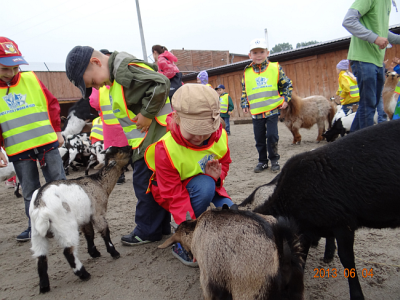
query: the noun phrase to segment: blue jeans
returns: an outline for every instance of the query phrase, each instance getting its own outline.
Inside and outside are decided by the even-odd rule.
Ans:
[[[378,119],[378,123],[383,123],[381,122],[387,121],[387,114],[384,112],[383,107],[383,99],[381,94],[381,96],[377,107]]]
[[[132,163],[133,173],[132,177],[134,190],[137,200],[135,219],[136,226],[132,234],[139,236],[143,240],[147,240],[156,241],[161,240],[163,234],[165,235],[170,234],[171,230],[170,225],[171,218],[170,213],[160,206],[154,199],[152,193],[146,193],[149,183],[150,178],[153,173],[146,165],[144,158],[142,158]]]
[[[191,204],[195,214],[196,218],[197,218],[209,207],[211,202],[217,207],[222,207],[223,204],[227,204],[229,207],[234,204],[229,198],[223,197],[216,193],[215,188],[216,188],[215,181],[210,177],[206,175],[198,175],[189,181],[186,187],[188,191],[190,198]]]
[[[230,133],[230,117],[223,117],[221,118],[225,121],[226,127],[226,131],[229,135]]]
[[[278,115],[274,115],[269,117],[260,119],[252,119],[253,123],[253,129],[256,143],[256,147],[259,154],[259,162],[268,164],[268,159],[269,158],[271,162],[275,162],[279,160],[280,156],[278,153],[278,143],[279,139],[278,132]],[[267,149],[268,151],[268,158],[267,157]]]
[[[358,86],[360,91],[360,97],[359,106],[350,130],[351,132],[374,125],[373,118],[381,97],[384,83],[384,68],[376,66],[375,64],[358,61],[351,61],[351,67],[353,72],[357,79]]]
[[[25,207],[25,212],[28,218],[29,218],[28,223],[30,228],[29,207],[33,192],[37,189],[41,187],[39,179],[39,173],[36,161],[32,160],[21,160],[13,162],[16,174],[21,184],[22,192],[24,197]],[[63,164],[61,157],[59,153],[58,149],[53,149],[48,152],[44,153],[38,153],[37,158],[40,162],[43,158],[47,165],[42,168],[42,172],[46,182],[49,182],[57,180],[65,180],[66,178],[64,171]]]

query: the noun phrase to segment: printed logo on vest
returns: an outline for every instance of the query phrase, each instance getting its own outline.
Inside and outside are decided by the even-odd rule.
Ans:
[[[268,87],[272,87],[272,85],[269,85],[267,84],[268,78],[262,77],[258,77],[254,80],[256,80],[257,87],[253,89],[256,89]]]
[[[203,173],[205,173],[205,168],[208,161],[212,160],[217,156],[213,154],[209,154],[211,155],[206,155],[197,163],[199,164],[201,168]]]
[[[7,104],[10,109],[11,110],[15,109],[26,104],[26,95],[19,94],[15,94],[11,93],[3,97],[4,100]]]

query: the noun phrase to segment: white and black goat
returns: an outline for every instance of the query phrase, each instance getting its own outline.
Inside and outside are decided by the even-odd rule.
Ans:
[[[68,115],[62,129],[62,134],[64,138],[68,136],[80,133],[87,123],[91,121],[98,116],[91,113],[91,107],[89,103],[89,99],[82,98],[74,104],[68,111]]]
[[[91,277],[78,258],[79,227],[84,234],[87,241],[88,252],[91,257],[99,257],[100,255],[94,244],[94,227],[103,237],[108,252],[114,258],[119,258],[120,254],[116,250],[111,241],[109,228],[105,217],[107,209],[108,199],[124,167],[130,159],[132,152],[131,147],[126,147],[111,147],[107,150],[105,166],[96,174],[75,179],[54,181],[46,184],[34,192],[30,206],[31,228],[31,237],[33,256],[37,258],[38,270],[40,281],[40,292],[44,293],[50,291],[50,286],[47,271],[48,235],[53,235],[64,249],[64,254],[75,274],[83,280],[87,280]]]
[[[6,167],[0,168],[0,182],[2,182],[16,175],[13,163],[8,161],[8,157],[5,151],[1,148],[1,152],[5,155],[6,158],[8,163]],[[22,197],[22,196],[19,191],[20,183],[17,176],[17,182],[14,188],[14,195],[18,198]]]
[[[90,145],[90,151],[91,153],[87,167],[85,171],[85,175],[89,175],[89,170],[91,166],[97,164],[94,168],[95,169],[99,169],[104,166],[105,158],[105,154],[104,145],[103,141],[98,141],[93,144]]]
[[[302,267],[303,261],[299,241],[294,223],[285,218],[275,218],[271,216],[265,216],[246,211],[239,211],[235,205],[230,209],[226,205],[221,209],[208,209],[196,220],[191,220],[189,214],[186,221],[179,225],[174,235],[165,241],[159,248],[165,248],[175,243],[179,242],[198,262],[200,270],[200,281],[205,300],[218,299],[240,299],[244,300],[257,299],[273,299],[302,300],[304,288]]]

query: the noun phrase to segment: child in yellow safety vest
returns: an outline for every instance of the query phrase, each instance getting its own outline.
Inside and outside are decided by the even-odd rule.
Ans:
[[[28,64],[24,59],[15,42],[5,37],[0,37],[0,146],[4,143],[4,147],[9,159],[13,163],[16,174],[21,184],[25,207],[25,212],[28,218],[31,199],[34,191],[41,187],[37,164],[38,160],[46,182],[66,179],[62,161],[58,149],[64,142],[60,126],[60,107],[58,101],[36,76],[34,72],[19,72],[19,66]],[[30,218],[28,228],[17,237],[17,241],[23,242],[30,240],[31,234]],[[7,160],[4,154],[0,150],[0,168],[7,165]]]
[[[228,135],[230,135],[231,134],[230,129],[230,115],[231,115],[234,108],[233,102],[232,99],[229,94],[225,92],[225,86],[221,84],[216,87],[215,89],[220,97],[220,105],[221,103],[220,114],[221,118],[223,119],[226,125],[226,130]]]
[[[152,171],[148,169],[144,160],[145,149],[160,139],[166,132],[166,116],[172,111],[168,95],[170,88],[170,83],[167,77],[157,72],[157,65],[145,62],[125,52],[114,51],[108,56],[88,46],[76,46],[69,53],[66,60],[66,74],[70,81],[81,90],[82,95],[87,98],[91,95],[92,88],[99,89],[104,86],[110,86],[109,95],[110,104],[104,106],[102,112],[104,120],[116,120],[120,123],[129,144],[133,148],[132,163],[133,172],[132,181],[137,201],[135,217],[136,227],[130,234],[122,236],[121,240],[124,245],[133,246],[161,240],[163,235],[171,234],[170,221],[170,214],[155,201],[151,193],[146,194]]]
[[[227,175],[231,161],[227,135],[220,122],[220,103],[217,93],[204,85],[192,84],[184,84],[174,95],[174,112],[168,116],[167,121],[170,131],[158,142],[150,146],[146,151],[145,158],[149,168],[155,172],[150,185],[150,189],[156,201],[173,215],[175,221],[178,225],[186,219],[186,214],[189,213],[193,219],[200,216],[207,208],[212,201],[217,208],[226,203],[229,207],[233,204],[224,187],[224,181]],[[187,254],[180,245],[173,245],[172,253],[185,265],[194,266],[193,262],[188,258]]]
[[[250,112],[252,116],[254,136],[255,136],[256,146],[259,156],[258,163],[254,169],[255,174],[261,172],[268,168],[268,158],[271,163],[271,172],[278,172],[280,169],[279,162],[280,156],[278,153],[278,143],[279,139],[278,132],[278,123],[279,109],[285,109],[290,101],[293,88],[291,81],[285,74],[279,63],[268,62],[268,58],[269,53],[265,39],[255,39],[250,42],[250,50],[249,57],[252,59],[252,63],[246,67],[242,81],[242,89],[241,106],[244,113]]]
[[[351,108],[353,104],[358,104],[360,97],[359,90],[356,77],[349,71],[349,60],[341,60],[336,67],[337,70],[339,87],[336,93],[341,99],[342,109],[346,115]]]

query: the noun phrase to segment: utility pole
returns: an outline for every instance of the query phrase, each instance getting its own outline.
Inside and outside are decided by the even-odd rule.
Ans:
[[[142,50],[143,54],[143,58],[145,62],[148,62],[147,56],[145,43],[143,30],[140,11],[139,5],[139,1],[137,0],[136,1],[136,5],[138,18],[140,34],[141,38]]]
[[[267,49],[270,50],[269,47],[268,37],[268,33],[267,28],[264,29],[265,33],[265,38],[267,46]]]

